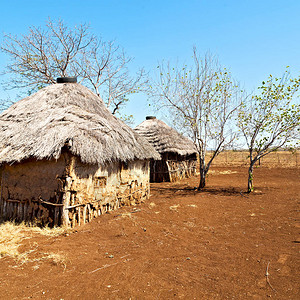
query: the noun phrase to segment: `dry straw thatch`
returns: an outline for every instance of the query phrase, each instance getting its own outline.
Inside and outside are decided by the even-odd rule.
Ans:
[[[159,155],[149,143],[124,123],[112,115],[101,99],[87,88],[77,83],[62,83],[51,85],[16,103],[0,115],[0,164],[19,162],[28,158],[43,159],[59,159],[63,146],[68,146],[70,152],[80,157],[83,163],[96,164],[101,164],[113,161],[128,161],[138,159],[160,159]]]
[[[167,153],[175,153],[181,155],[181,156],[194,154],[197,153],[196,149],[192,141],[179,133],[174,129],[170,127],[162,121],[157,119],[154,117],[147,117],[146,120],[136,127],[135,130],[137,132],[148,140],[160,154]]]

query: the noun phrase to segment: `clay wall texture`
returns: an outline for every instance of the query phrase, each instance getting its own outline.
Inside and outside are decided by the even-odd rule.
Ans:
[[[173,153],[163,153],[161,161],[151,161],[150,167],[151,171],[150,180],[152,182],[173,182],[196,175],[197,161],[196,154],[192,155],[183,156]]]
[[[40,198],[49,200],[56,198],[55,192],[61,189],[61,183],[57,178],[63,176],[66,164],[65,159],[61,157],[58,161],[52,160],[45,160],[37,161],[29,160],[21,164],[5,165],[3,166],[2,179],[2,199],[9,199],[13,200],[26,201],[33,198],[36,199]]]
[[[6,220],[26,221],[27,222],[36,221],[41,224],[54,223],[59,224],[58,213],[55,218],[55,208],[50,205],[43,205],[41,201],[46,201],[50,203],[59,203],[62,194],[63,184],[62,180],[64,176],[66,164],[66,157],[62,156],[57,160],[45,160],[37,161],[30,159],[23,162],[10,165],[6,164],[2,166],[1,178],[0,209],[0,215],[1,219]]]
[[[101,166],[83,164],[79,158],[65,152],[58,160],[44,160],[38,161],[30,160],[9,166],[5,165],[0,168],[0,217],[5,220],[12,219],[19,221],[33,222],[43,225],[57,226],[61,225],[72,226],[80,225],[87,222],[109,210],[115,209],[123,205],[132,205],[144,200],[149,197],[149,161],[135,161],[127,163],[116,162]]]
[[[69,213],[65,221],[68,225],[73,227],[89,221],[93,218],[102,214],[108,211],[116,209],[121,206],[126,205],[134,205],[148,198],[150,194],[149,173],[149,161],[139,161],[139,160],[126,163],[116,162],[99,167],[92,165],[83,165],[77,157],[69,175],[73,179],[70,188]]]

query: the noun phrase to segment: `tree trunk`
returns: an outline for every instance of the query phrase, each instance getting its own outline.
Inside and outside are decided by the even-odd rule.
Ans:
[[[198,188],[198,190],[202,190],[205,186],[206,182],[206,177],[204,173],[205,172],[200,172],[200,182]]]
[[[206,179],[206,172],[207,174],[205,167],[205,163],[204,159],[200,159],[200,180],[198,188],[198,190],[202,190],[205,186],[206,182],[205,183]]]
[[[247,192],[249,193],[253,191],[253,163],[251,163],[249,168],[248,171],[248,188]]]

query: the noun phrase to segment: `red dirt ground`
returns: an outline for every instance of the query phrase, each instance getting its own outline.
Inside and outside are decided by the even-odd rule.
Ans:
[[[277,299],[300,299],[299,284],[300,280],[299,235],[300,223],[299,218],[299,185],[300,173],[299,169],[254,169],[256,191],[250,195],[244,194],[247,179],[246,168],[230,168],[214,168],[215,172],[208,179],[206,191],[199,193],[192,189],[198,182],[198,177],[173,184],[169,183],[153,184],[151,192],[152,196],[148,201],[135,207],[126,207],[103,216],[59,238],[38,236],[23,241],[23,251],[36,246],[36,253],[52,252],[67,256],[66,266],[48,261],[31,262],[18,266],[9,258],[0,259],[0,299],[179,299],[263,299],[269,297]],[[222,170],[232,170],[231,174],[222,174]],[[265,277],[268,264],[269,285]]]

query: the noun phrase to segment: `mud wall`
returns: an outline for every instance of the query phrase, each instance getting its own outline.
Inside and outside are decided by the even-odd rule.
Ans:
[[[2,180],[3,166],[0,165],[0,202],[1,200],[1,193],[2,189],[1,188]]]
[[[0,219],[5,220],[11,220],[31,222],[43,225],[55,226],[64,225],[73,227],[90,221],[95,217],[124,205],[134,205],[148,198],[150,189],[149,178],[149,161],[134,161],[127,164],[118,162],[111,163],[100,167],[96,165],[87,165],[82,163],[79,158],[64,152],[59,160],[46,160],[38,161],[30,160],[14,165],[4,165],[0,174]]]
[[[69,199],[66,199],[66,206],[68,213],[65,217],[64,223],[68,226],[74,227],[90,221],[94,218],[108,211],[116,209],[124,205],[134,205],[148,198],[150,189],[149,178],[149,161],[134,161],[127,164],[118,162],[111,163],[100,167],[93,165],[86,165],[81,162],[79,158],[76,158],[72,169],[69,175],[71,180],[69,188]]]
[[[173,182],[196,175],[197,164],[197,160],[196,155],[183,156],[172,153],[163,153],[162,156],[162,160],[158,161],[151,161],[150,168],[150,174],[151,182],[162,182],[164,181],[169,182]]]
[[[67,159],[65,155],[62,155],[59,160],[44,160],[38,161],[31,159],[11,165],[6,164],[1,167],[2,171],[0,174],[1,182],[0,205],[0,219],[7,220],[13,219],[17,221],[31,221],[44,224],[58,225],[60,217],[59,206],[61,206],[61,202],[63,194],[63,180],[65,172]]]
[[[168,166],[166,160],[162,159],[163,160],[152,160],[150,163],[150,182],[169,182],[170,180],[170,175]]]
[[[174,182],[182,179],[192,177],[190,176],[195,176],[196,174],[197,161],[193,160],[185,160],[181,161],[168,161],[166,162],[167,164],[170,176],[170,182]]]

